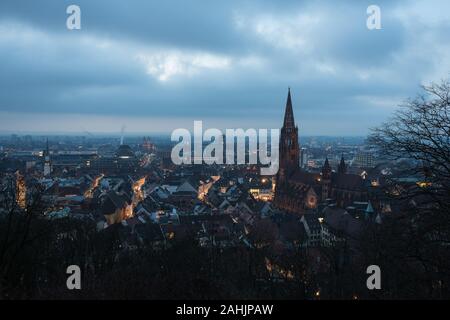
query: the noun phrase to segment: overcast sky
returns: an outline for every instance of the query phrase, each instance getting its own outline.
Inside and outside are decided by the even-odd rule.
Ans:
[[[250,1],[236,0],[122,1],[0,0],[0,132],[119,132],[124,125],[126,132],[168,132],[177,127],[192,128],[193,120],[203,120],[205,127],[232,128],[277,128],[282,124],[287,88],[291,86],[295,117],[301,135],[365,135],[369,129],[385,120],[398,104],[418,93],[420,84],[447,78],[450,70],[450,1],[395,1],[391,0],[325,1]],[[366,9],[371,3],[381,7],[382,30],[368,30],[366,26]],[[66,29],[66,7],[75,3],[81,7],[81,30]]]

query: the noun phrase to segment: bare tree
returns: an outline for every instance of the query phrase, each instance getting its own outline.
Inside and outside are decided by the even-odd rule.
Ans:
[[[441,195],[449,197],[450,193],[450,81],[443,81],[438,84],[434,83],[429,86],[423,86],[423,91],[417,98],[409,100],[395,113],[393,118],[378,128],[373,129],[369,140],[381,149],[384,155],[395,159],[402,158],[413,159],[422,164],[415,169],[433,182],[435,182],[433,190]]]
[[[403,172],[420,178],[420,182],[416,185],[402,186],[393,182],[389,184],[387,192],[397,206],[396,216],[387,221],[379,231],[382,237],[375,235],[385,246],[377,246],[378,254],[387,257],[397,257],[396,263],[411,271],[402,275],[415,273],[415,279],[406,279],[403,283],[423,283],[424,290],[420,294],[415,287],[411,296],[448,297],[450,285],[449,245],[450,241],[450,81],[444,81],[423,87],[422,93],[414,99],[410,99],[396,112],[391,120],[374,129],[369,139],[387,157],[393,159],[407,159],[414,164]],[[396,225],[396,229],[401,231],[394,234],[389,229]],[[399,277],[391,277],[398,282]],[[397,289],[406,291],[396,285]]]

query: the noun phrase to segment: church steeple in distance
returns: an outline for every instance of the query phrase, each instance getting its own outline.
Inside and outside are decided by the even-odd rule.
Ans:
[[[49,144],[48,139],[47,137],[46,144],[46,148],[43,153],[44,157],[44,176],[46,176],[50,175],[51,171],[52,171],[50,155]]]
[[[46,147],[44,151],[43,152],[44,159],[47,161],[47,159],[48,161],[50,156],[49,145],[49,141],[47,137],[46,139]]]
[[[345,174],[347,170],[343,154],[342,154],[339,166],[338,167],[338,173],[341,174]]]
[[[329,162],[328,158],[326,157],[324,164],[322,168],[322,177],[325,181],[325,179],[329,179],[331,178],[331,174],[332,170],[330,165]]]

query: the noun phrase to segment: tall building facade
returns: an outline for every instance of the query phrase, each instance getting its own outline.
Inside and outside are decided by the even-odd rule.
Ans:
[[[372,168],[375,166],[373,154],[371,152],[367,152],[361,151],[357,153],[353,162],[353,165],[357,167],[364,168]]]

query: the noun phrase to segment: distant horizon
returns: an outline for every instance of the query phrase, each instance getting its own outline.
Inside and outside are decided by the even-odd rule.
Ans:
[[[253,117],[250,109],[247,113],[241,109],[240,114],[217,117],[209,115],[204,117],[182,116],[174,115],[170,117],[132,116],[120,116],[89,114],[47,114],[25,113],[18,114],[0,111],[0,134],[14,134],[77,135],[88,134],[113,135],[125,128],[126,134],[169,134],[179,128],[192,129],[194,121],[203,121],[205,128],[234,129],[242,128],[269,129],[281,129],[285,105],[285,97],[279,100],[278,106],[272,108],[277,110],[276,116],[257,118]],[[323,115],[318,109],[307,114],[299,113],[303,110],[298,104],[294,92],[293,105],[294,113],[300,136],[350,136],[354,137],[369,135],[371,128],[381,125],[383,123],[372,119],[372,125],[368,127],[366,123],[355,121],[350,127],[345,123],[337,123],[332,127],[317,122]],[[18,123],[22,126],[26,126],[27,129],[17,129]],[[149,130],[145,128],[154,128]]]
[[[96,138],[111,138],[115,137],[119,139],[121,137],[121,133],[107,132],[92,132],[91,134],[87,134],[82,132],[34,132],[20,131],[10,132],[0,131],[0,137],[7,138],[12,136],[10,135],[16,135],[20,137],[28,136],[37,137],[83,137],[95,139]],[[155,137],[165,137],[170,138],[171,132],[134,132],[132,133],[124,133],[124,138]],[[299,135],[300,139],[305,138],[367,138],[369,135]]]

